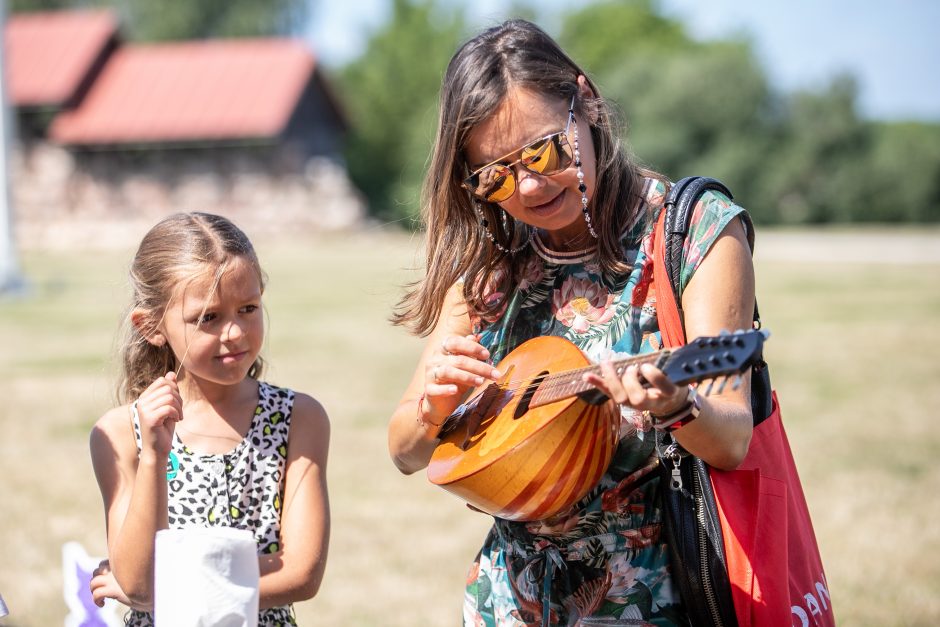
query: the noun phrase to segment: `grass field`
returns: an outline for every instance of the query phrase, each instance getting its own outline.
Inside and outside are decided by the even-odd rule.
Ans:
[[[940,430],[933,424],[940,414],[940,288],[937,262],[887,263],[873,250],[870,262],[836,263],[803,258],[757,257],[758,297],[765,325],[773,333],[766,349],[816,528],[840,625],[940,625],[940,463]],[[301,625],[448,626],[458,625],[464,575],[489,525],[450,495],[428,484],[422,475],[401,476],[388,459],[384,426],[416,359],[420,343],[385,321],[402,283],[411,277],[419,240],[402,234],[372,232],[328,237],[256,242],[270,281],[267,295],[269,381],[310,392],[326,405],[334,428],[329,469],[333,531],[326,576],[319,596],[296,607]],[[0,447],[0,591],[12,613],[0,625],[26,627],[61,626],[67,611],[62,599],[61,546],[77,539],[93,554],[105,553],[103,513],[88,454],[87,437],[92,423],[111,403],[115,333],[127,296],[125,273],[131,250],[60,253],[33,251],[20,254],[29,290],[22,296],[0,300],[0,391],[3,434]],[[799,242],[800,232],[778,234],[777,247]],[[933,242],[940,249],[940,232],[932,232]]]

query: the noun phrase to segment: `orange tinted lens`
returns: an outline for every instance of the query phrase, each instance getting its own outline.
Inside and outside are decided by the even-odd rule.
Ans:
[[[572,160],[571,150],[564,133],[558,133],[547,138],[534,142],[523,149],[521,155],[521,163],[529,170],[539,174],[548,175],[553,175],[569,167]]]
[[[510,197],[515,190],[515,179],[511,169],[503,165],[495,164],[483,168],[467,179],[466,186],[474,195],[491,202],[500,202]]]

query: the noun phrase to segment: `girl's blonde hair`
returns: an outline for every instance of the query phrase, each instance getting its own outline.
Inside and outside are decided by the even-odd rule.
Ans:
[[[207,213],[194,212],[173,214],[160,221],[142,239],[132,263],[129,275],[132,292],[132,299],[124,321],[124,331],[121,349],[122,369],[117,391],[118,402],[125,403],[134,400],[157,378],[178,369],[178,361],[167,342],[157,347],[146,339],[158,331],[170,302],[184,288],[195,280],[207,277],[214,278],[212,285],[217,285],[221,274],[234,258],[239,257],[249,262],[256,272],[263,292],[266,279],[252,244],[244,232],[224,217]],[[261,376],[265,362],[259,356],[249,369],[248,376],[254,378]],[[135,309],[144,312],[142,328],[138,328],[130,319]]]

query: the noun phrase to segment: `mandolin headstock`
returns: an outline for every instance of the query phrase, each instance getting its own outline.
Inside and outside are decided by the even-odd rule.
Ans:
[[[675,384],[681,385],[743,373],[752,365],[762,360],[762,352],[764,341],[770,336],[765,330],[743,330],[732,333],[723,333],[717,336],[698,337],[689,343],[671,351],[665,363],[659,367]]]

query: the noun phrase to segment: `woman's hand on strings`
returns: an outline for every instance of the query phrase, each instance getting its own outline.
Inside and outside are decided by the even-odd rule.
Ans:
[[[443,422],[456,408],[465,394],[471,389],[482,385],[487,381],[497,381],[502,376],[500,372],[486,361],[490,358],[489,351],[479,343],[477,335],[471,334],[466,336],[446,335],[426,361],[425,372],[424,392],[419,404],[418,413],[420,420],[432,426],[439,427]]]
[[[164,376],[157,379],[141,394],[137,401],[137,411],[139,418],[141,432],[142,446],[164,457],[168,455],[172,445],[172,439],[175,428],[175,423],[183,419],[182,403],[175,372],[169,372]]]
[[[667,415],[677,410],[687,402],[688,388],[684,386],[676,386],[662,371],[651,364],[631,365],[626,368],[622,375],[618,375],[610,361],[605,361],[600,364],[601,375],[590,373],[584,375],[584,381],[596,387],[617,403],[639,411],[647,411],[656,415]]]

